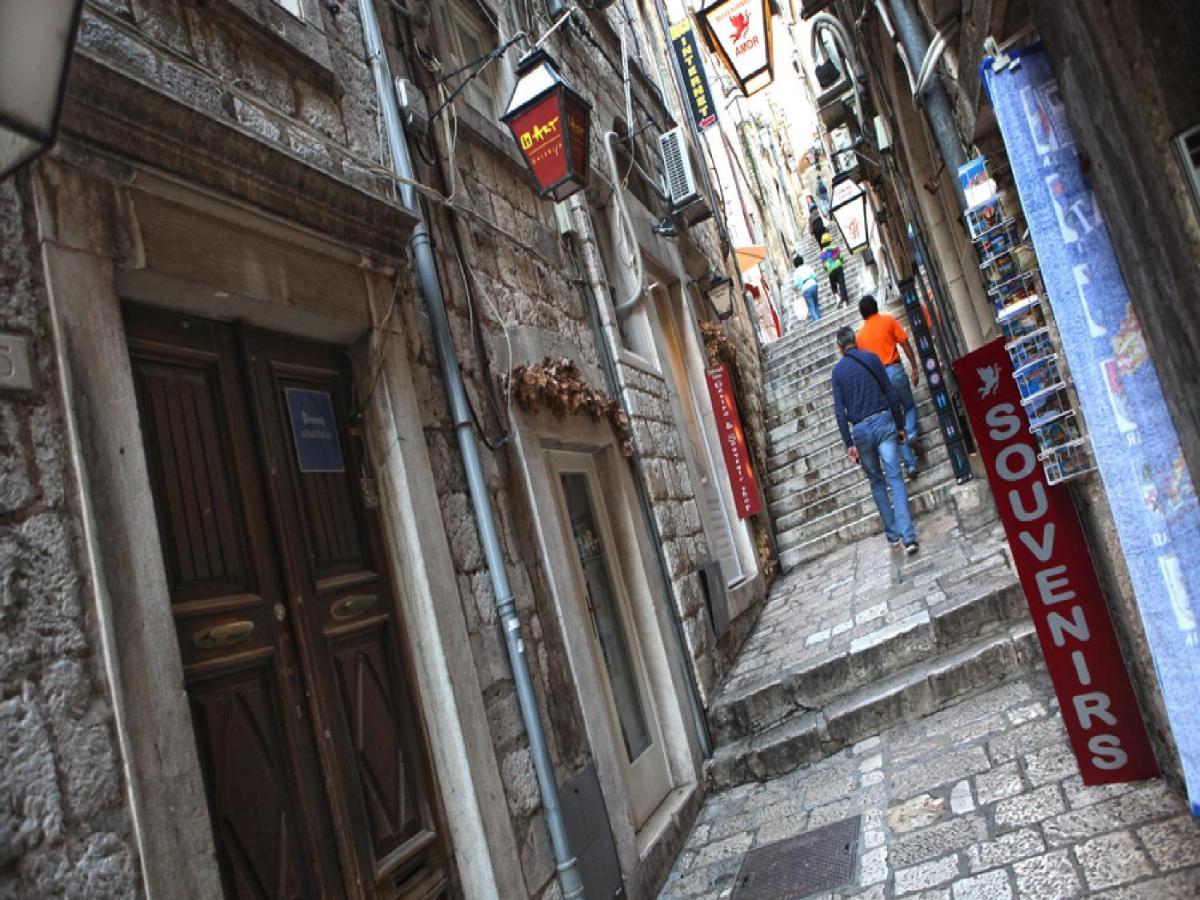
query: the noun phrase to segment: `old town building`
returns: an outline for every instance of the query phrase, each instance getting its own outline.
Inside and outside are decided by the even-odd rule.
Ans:
[[[674,128],[697,179],[704,173],[667,60],[666,20],[641,1],[551,20],[541,5],[469,0],[373,4],[385,52],[374,56],[368,4],[340,0],[90,0],[84,3],[56,147],[0,186],[0,332],[23,340],[34,371],[31,388],[0,394],[3,765],[0,894],[18,897],[398,896],[549,897],[576,886],[648,898],[664,878],[701,802],[706,704],[756,618],[773,568],[766,516],[739,514],[705,373],[714,362],[730,363],[745,430],[740,452],[760,458],[763,439],[757,348],[745,306],[720,325],[705,291],[734,265],[720,220],[674,216],[659,139]],[[538,38],[591,106],[590,187],[561,204],[540,198],[501,115],[516,83],[516,61]],[[398,96],[414,167],[403,172],[380,83]],[[547,787],[562,803],[548,822]]]

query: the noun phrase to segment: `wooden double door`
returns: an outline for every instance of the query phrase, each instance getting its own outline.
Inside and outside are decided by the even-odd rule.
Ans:
[[[452,882],[451,863],[378,520],[372,501],[349,364],[343,348],[140,307],[128,307],[126,325],[144,440],[186,685],[226,895],[239,898],[422,897],[448,893]]]

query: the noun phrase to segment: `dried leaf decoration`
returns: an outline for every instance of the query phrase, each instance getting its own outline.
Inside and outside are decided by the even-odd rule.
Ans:
[[[595,422],[607,418],[621,444],[622,453],[627,457],[634,455],[629,420],[618,400],[590,386],[583,380],[581,371],[573,359],[545,357],[542,362],[518,366],[507,376],[507,382],[519,407],[528,412],[547,410],[559,418],[584,412]]]
[[[735,369],[738,365],[738,352],[736,346],[719,324],[707,321],[700,321],[700,327],[710,367],[725,362]]]

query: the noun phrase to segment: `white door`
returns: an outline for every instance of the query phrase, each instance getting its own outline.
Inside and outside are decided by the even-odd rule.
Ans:
[[[575,551],[570,561],[591,628],[593,656],[605,691],[603,699],[615,739],[615,751],[628,788],[635,827],[640,827],[671,790],[672,786],[657,708],[644,663],[644,655],[632,612],[628,589],[612,533],[595,464],[590,455],[557,451],[549,453],[568,543]]]

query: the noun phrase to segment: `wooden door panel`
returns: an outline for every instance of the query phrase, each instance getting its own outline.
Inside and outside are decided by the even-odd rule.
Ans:
[[[268,652],[232,670],[193,683],[190,690],[201,758],[209,781],[218,844],[226,861],[226,890],[238,898],[299,898],[311,896],[302,864],[299,818],[293,804],[279,724],[280,712],[271,674],[273,660]]]
[[[247,332],[246,348],[252,362],[279,515],[300,526],[290,529],[292,593],[305,598],[301,640],[309,667],[322,674],[315,681],[323,721],[335,739],[327,757],[332,778],[340,783],[350,827],[359,833],[366,850],[365,873],[381,896],[405,895],[414,883],[444,884],[447,863],[426,741],[400,633],[396,600],[389,578],[379,519],[363,502],[360,479],[367,470],[362,430],[353,420],[348,359],[340,348],[289,340],[258,332]],[[330,396],[344,471],[302,471],[287,401],[288,390],[314,391]]]
[[[401,710],[404,702],[396,693],[387,619],[376,616],[349,634],[330,635],[330,649],[335,661],[347,721],[354,749],[359,781],[366,804],[376,859],[383,860],[412,838],[425,831],[423,803],[409,762],[413,757],[413,741],[405,739],[410,728]]]
[[[219,408],[220,388],[216,354],[143,347],[134,369],[136,389],[144,412],[142,419],[160,523],[172,600],[181,603],[193,597],[206,597],[243,591],[249,586],[242,548],[247,544],[242,515],[230,487],[233,475],[221,424],[225,412]]]

